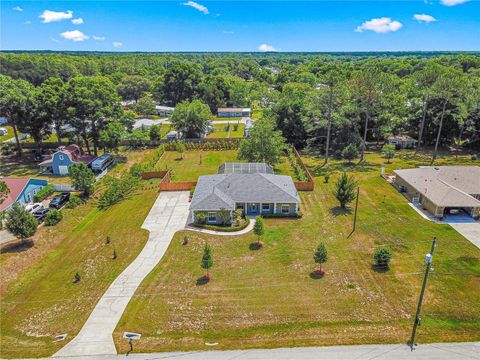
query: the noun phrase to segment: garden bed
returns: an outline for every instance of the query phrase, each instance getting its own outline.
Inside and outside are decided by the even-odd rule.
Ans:
[[[234,232],[239,231],[244,229],[249,225],[250,221],[249,217],[247,215],[244,222],[241,225],[237,226],[222,226],[218,225],[200,224],[196,224],[194,223],[188,225],[190,226],[208,230],[223,232]]]

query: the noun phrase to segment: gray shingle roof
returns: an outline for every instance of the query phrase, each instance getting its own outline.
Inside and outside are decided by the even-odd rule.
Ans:
[[[221,174],[200,176],[197,183],[190,207],[191,210],[218,210],[222,208],[234,210],[236,202],[289,203],[300,203],[300,198],[293,182],[290,176],[254,173],[256,174]]]

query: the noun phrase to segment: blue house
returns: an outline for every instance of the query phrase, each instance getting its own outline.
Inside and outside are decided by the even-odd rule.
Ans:
[[[46,160],[39,164],[40,167],[44,169],[45,173],[49,174],[60,175],[69,175],[69,166],[75,163],[81,163],[90,164],[95,158],[95,156],[88,155],[83,153],[78,145],[73,144],[68,146],[58,148],[56,152],[52,155],[51,159]]]
[[[38,192],[44,187],[48,185],[48,182],[45,180],[29,178],[1,178],[0,181],[4,182],[10,190],[6,197],[0,200],[0,211],[6,210],[8,208],[15,202],[21,203],[23,205],[33,202],[34,195]]]

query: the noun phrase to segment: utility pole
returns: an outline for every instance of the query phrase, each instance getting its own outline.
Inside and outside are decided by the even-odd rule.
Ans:
[[[356,228],[357,214],[358,207],[359,195],[359,187],[357,187],[356,204],[355,206],[354,221],[352,232],[352,233],[354,232]]]
[[[412,352],[414,350],[415,342],[415,337],[417,328],[420,323],[420,313],[427,281],[432,261],[435,248],[436,248],[436,238],[435,236],[432,243],[431,252],[426,255],[425,259],[426,267],[421,291],[417,307],[414,323],[412,331],[411,338],[409,342]]]

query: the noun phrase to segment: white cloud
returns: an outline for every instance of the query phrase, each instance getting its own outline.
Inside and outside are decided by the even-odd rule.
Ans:
[[[123,46],[123,43],[121,42],[116,41],[112,43],[113,47],[118,48],[119,48]]]
[[[229,31],[223,30],[222,33],[225,34],[234,34],[234,31]]]
[[[103,36],[99,36],[93,35],[92,38],[93,40],[98,41],[104,41],[106,38]]]
[[[425,14],[415,14],[414,17],[414,19],[420,22],[424,22],[428,23],[437,21],[433,16]]]
[[[84,23],[84,22],[83,18],[79,18],[75,19],[72,19],[71,22],[76,25],[79,25]]]
[[[258,48],[259,51],[268,52],[272,52],[277,50],[272,46],[268,44],[264,43],[258,46]]]
[[[388,17],[384,17],[380,18],[374,18],[363,23],[354,30],[357,32],[362,32],[366,30],[373,31],[377,33],[381,33],[394,32],[399,30],[403,25],[399,21],[395,21]]]
[[[78,30],[74,30],[72,31],[66,31],[60,34],[64,39],[76,42],[81,42],[89,39],[89,36],[86,35],[82,32]]]
[[[44,12],[38,17],[41,18],[43,23],[48,23],[55,22],[67,19],[71,19],[73,16],[73,11],[69,10],[65,12],[57,12],[48,10],[44,10]]]
[[[441,3],[446,6],[453,6],[465,3],[469,1],[470,0],[441,0]]]
[[[15,11],[19,12],[23,12],[23,8],[19,7],[21,6],[16,6],[12,9]]]
[[[207,15],[209,14],[209,11],[207,7],[198,3],[197,3],[193,1],[187,1],[189,2],[182,3],[182,5],[187,6],[188,6],[192,7],[199,11]]]

